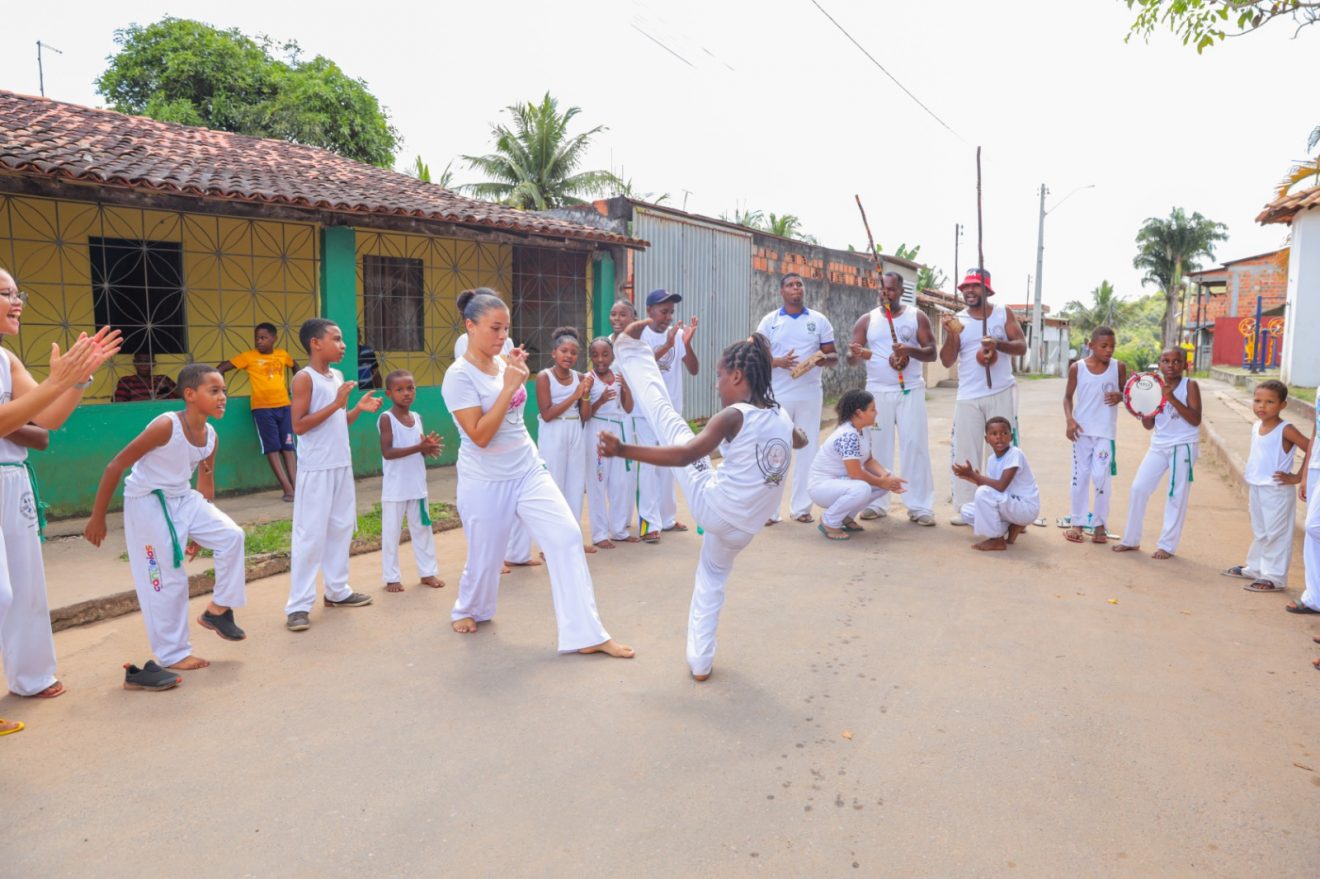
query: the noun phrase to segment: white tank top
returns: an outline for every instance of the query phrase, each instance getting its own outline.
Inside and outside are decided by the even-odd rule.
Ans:
[[[346,408],[340,407],[318,426],[299,436],[297,444],[297,457],[299,469],[308,471],[332,469],[351,466],[351,456]],[[329,377],[308,366],[298,372],[310,376],[312,386],[308,414],[319,411],[334,402],[339,388],[344,382],[342,372],[331,367]]]
[[[1073,417],[1081,427],[1080,433],[1087,436],[1116,439],[1117,406],[1108,406],[1103,398],[1106,393],[1118,391],[1119,361],[1111,359],[1107,369],[1099,375],[1092,374],[1083,359],[1077,363],[1077,383],[1074,396]]]
[[[1277,471],[1292,471],[1294,452],[1284,450],[1284,430],[1288,422],[1283,421],[1264,437],[1260,433],[1261,421],[1256,421],[1253,425],[1250,451],[1244,472],[1244,479],[1249,485],[1266,486],[1276,485],[1273,476]]]
[[[877,307],[870,312],[866,341],[866,347],[872,351],[871,359],[865,361],[867,389],[871,391],[886,391],[899,390],[898,373],[890,365],[888,361],[893,351],[893,342],[883,308]],[[907,345],[917,345],[918,318],[915,307],[906,306],[901,313],[893,317],[894,331],[901,343]],[[924,388],[923,364],[910,358],[908,366],[903,372],[904,386],[909,389]]]
[[[408,501],[427,497],[426,465],[423,455],[418,453],[401,458],[391,459],[382,457],[383,472],[381,501]],[[394,448],[414,446],[421,442],[424,434],[421,416],[416,411],[411,412],[414,423],[412,427],[405,426],[391,411],[387,409],[378,420],[378,424],[388,417],[391,428]]]
[[[198,447],[188,440],[182,422],[182,413],[172,412],[157,417],[169,420],[172,434],[166,444],[150,451],[135,463],[125,481],[124,496],[131,498],[146,496],[159,489],[168,497],[179,497],[189,494],[193,474],[200,463],[210,456],[215,447],[216,435],[213,427],[208,423],[205,428],[205,446]]]
[[[0,405],[8,403],[12,400],[12,366],[9,352],[0,347]],[[28,449],[4,438],[0,438],[0,462],[9,463],[20,463],[26,460],[28,455]]]
[[[960,335],[958,358],[958,384],[957,399],[964,400],[976,399],[997,393],[1015,384],[1010,357],[1001,350],[990,370],[993,387],[987,386],[985,368],[976,361],[976,354],[981,348],[981,321],[965,312],[958,316],[964,327]],[[986,320],[985,333],[998,341],[1006,340],[1007,309],[996,305]]]
[[[792,454],[792,421],[780,407],[762,409],[747,403],[733,404],[743,414],[743,426],[732,442],[721,442],[723,462],[714,479],[715,490],[719,493],[718,507],[732,525],[753,533],[779,509],[784,489],[784,481]]]
[[[594,382],[590,391],[590,398],[593,403],[601,398],[607,390],[611,389],[615,390],[615,397],[601,405],[596,411],[593,417],[621,421],[627,416],[623,408],[622,393],[622,384],[619,372],[612,370],[613,382],[605,382],[599,374],[594,374]]]
[[[571,379],[567,385],[560,384],[552,369],[547,369],[542,372],[547,375],[550,391],[551,405],[558,405],[570,397],[581,383],[582,374],[570,369]],[[553,420],[581,421],[580,410],[576,403]],[[543,424],[547,422],[538,414],[538,421]]]
[[[1199,428],[1190,424],[1179,415],[1172,404],[1166,403],[1161,412],[1156,415],[1151,444],[1153,448],[1166,448],[1186,444],[1199,442]],[[1185,405],[1190,381],[1184,377],[1171,395]]]

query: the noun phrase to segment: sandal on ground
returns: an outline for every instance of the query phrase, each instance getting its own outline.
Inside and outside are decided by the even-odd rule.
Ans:
[[[1063,532],[1064,539],[1071,543],[1080,544],[1084,542],[1084,538],[1082,533],[1079,529],[1069,528]]]
[[[833,531],[827,530],[824,524],[820,523],[818,527],[819,532],[829,540],[836,541],[850,540],[851,535],[845,532],[839,531]]]
[[[0,718],[0,736],[3,736],[21,731],[25,728],[25,724],[20,721],[10,721]]]
[[[1320,610],[1314,609],[1298,601],[1285,605],[1285,611],[1296,614],[1320,614]]]
[[[1257,580],[1251,583],[1245,584],[1242,588],[1247,591],[1262,593],[1269,593],[1285,591],[1284,587],[1276,585],[1272,581],[1262,580]]]
[[[866,530],[861,526],[851,517],[847,517],[842,520],[842,527],[844,531],[851,532],[861,532]]]
[[[685,532],[689,530],[688,526],[677,521],[674,525],[663,529],[663,531],[670,532]]]
[[[1092,530],[1092,544],[1106,544],[1108,541],[1108,533],[1101,528],[1097,528]]]
[[[1241,565],[1235,565],[1220,572],[1222,576],[1246,579],[1252,579],[1251,576],[1245,573],[1245,566]]]
[[[65,686],[58,680],[40,692],[28,696],[24,696],[11,690],[9,694],[25,698],[35,698],[50,699],[63,695],[66,690]]]
[[[809,513],[804,513],[795,517],[795,521],[805,524],[809,524],[815,521],[814,517]]]
[[[661,533],[658,531],[649,531],[640,537],[641,542],[651,544],[659,544]]]

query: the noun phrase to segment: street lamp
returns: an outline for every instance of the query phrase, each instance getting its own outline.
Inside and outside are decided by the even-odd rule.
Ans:
[[[1079,186],[1071,191],[1047,210],[1045,206],[1045,199],[1049,191],[1045,184],[1040,185],[1040,207],[1038,225],[1038,244],[1035,279],[1034,306],[1032,312],[1032,341],[1029,368],[1032,373],[1039,373],[1041,369],[1041,339],[1043,331],[1042,308],[1043,237],[1045,216],[1060,206],[1073,195],[1083,190],[1095,188],[1095,184]]]

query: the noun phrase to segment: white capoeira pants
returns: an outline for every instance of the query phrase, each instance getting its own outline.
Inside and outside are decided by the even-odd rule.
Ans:
[[[1017,399],[1016,384],[995,393],[973,400],[956,400],[952,430],[951,464],[970,462],[975,469],[983,471],[987,446],[984,441],[986,422],[993,416],[1005,417],[1013,427],[1014,443],[1018,444],[1017,419]],[[975,486],[967,481],[952,476],[952,500],[955,509],[960,509],[972,500]]]
[[[138,597],[152,652],[163,667],[172,665],[191,655],[188,620],[189,583],[185,567],[174,565],[176,540],[180,552],[190,540],[213,551],[215,578],[213,603],[231,609],[245,606],[245,533],[232,519],[209,502],[194,489],[185,495],[165,498],[168,520],[158,495],[125,498],[123,512],[127,551]],[[303,491],[300,474],[299,492]]]
[[[1070,524],[1075,528],[1104,526],[1108,523],[1112,488],[1112,478],[1115,468],[1115,444],[1113,439],[1084,435],[1079,435],[1073,445],[1072,476],[1070,498]],[[1090,512],[1091,490],[1094,485],[1094,511]]]
[[[900,497],[911,517],[934,513],[934,483],[929,442],[925,387],[910,389],[906,395],[900,390],[875,390],[868,388],[875,398],[877,415],[871,438],[872,454],[885,469],[907,480],[907,491]],[[867,507],[877,511],[888,509],[890,494],[886,489],[881,491]],[[899,444],[899,469],[894,468],[896,437]]]
[[[1199,454],[1199,443],[1185,443],[1170,447],[1150,447],[1141,463],[1131,485],[1128,511],[1121,542],[1125,546],[1136,547],[1140,545],[1144,517],[1149,499],[1157,490],[1163,490],[1167,496],[1162,529],[1156,548],[1171,554],[1175,552],[1179,543],[1186,517],[1191,484],[1194,480],[1194,464]]]
[[[789,514],[794,518],[811,512],[813,501],[810,491],[810,474],[813,461],[819,449],[823,400],[823,390],[813,394],[800,396],[796,399],[778,400],[781,407],[793,422],[795,428],[800,428],[808,438],[807,445],[793,452]],[[778,522],[780,517],[777,512],[774,518]]]
[[[1291,485],[1249,485],[1248,507],[1254,540],[1249,549],[1243,571],[1245,575],[1272,583],[1281,588],[1286,585],[1286,577],[1291,562],[1297,499],[1296,487]]]
[[[640,519],[639,535],[674,527],[677,521],[677,504],[675,491],[674,476],[670,468],[658,467],[647,464],[638,465],[640,470],[639,477],[638,511]],[[636,419],[637,445],[661,445],[656,432],[646,418],[640,416]]]
[[[694,591],[690,607],[687,643],[687,661],[693,674],[709,674],[716,650],[716,632],[725,594],[725,585],[737,555],[764,526],[764,521],[747,521],[738,517],[739,511],[719,508],[713,501],[716,497],[717,474],[707,456],[682,468],[653,468],[649,466],[644,469],[671,469],[682,489],[689,508],[703,532],[703,540],[695,575]],[[672,406],[651,349],[639,340],[621,333],[615,341],[616,363],[631,389],[635,405],[659,438],[657,445],[684,445],[695,436],[687,423]]]
[[[550,475],[563,494],[575,521],[580,521],[585,490],[585,433],[583,424],[580,419],[558,418],[548,423],[540,423],[538,433],[538,449]]]
[[[1320,612],[1320,468],[1308,468],[1306,475],[1307,483],[1307,504],[1303,549],[1305,588],[1298,603]]]
[[[986,485],[975,486],[972,501],[962,506],[960,510],[962,518],[972,526],[976,535],[991,538],[1003,538],[1011,525],[1025,526],[1032,524],[1039,515],[1040,504],[1038,499],[1026,499],[1010,495]]]
[[[814,503],[825,508],[821,519],[826,526],[837,529],[842,527],[842,523],[845,518],[854,517],[863,510],[880,503],[881,497],[888,494],[887,490],[875,487],[864,481],[844,477],[819,481],[811,485],[811,498]]]
[[[431,525],[424,522],[420,511],[429,499],[424,498],[405,501],[382,501],[382,566],[384,583],[401,582],[399,559],[402,526],[406,516],[418,578],[438,576],[438,569],[434,536]]]
[[[350,548],[357,518],[355,485],[351,466],[320,470],[299,470],[294,503],[291,544],[290,592],[284,613],[309,612],[315,602],[317,571],[322,574],[325,597],[333,601],[345,601],[353,591],[348,585]]]
[[[588,422],[585,455],[591,543],[628,539],[635,498],[635,470],[638,465],[621,458],[603,458],[597,452],[597,439],[600,432],[608,431],[618,436],[623,443],[635,443],[629,416],[621,420],[596,417]]]
[[[544,552],[558,629],[558,651],[571,652],[606,642],[610,637],[600,621],[583,545],[580,525],[573,517],[563,495],[546,469],[538,462],[519,478],[499,481],[486,481],[465,477],[460,464],[457,492],[458,511],[464,526],[468,552],[451,618],[485,622],[495,617],[503,553],[514,514],[521,519]]]
[[[9,690],[21,696],[34,696],[56,683],[56,659],[49,612],[35,498],[26,468],[22,466],[0,466],[0,651]]]

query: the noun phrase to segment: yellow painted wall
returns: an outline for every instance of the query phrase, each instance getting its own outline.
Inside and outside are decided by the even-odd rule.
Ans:
[[[317,313],[319,298],[319,234],[316,225],[144,210],[54,199],[0,195],[0,265],[10,271],[30,298],[19,338],[6,340],[6,346],[17,351],[39,379],[44,375],[52,341],[66,348],[81,331],[93,331],[94,313],[88,238],[108,237],[181,243],[189,352],[184,355],[158,355],[156,371],[174,376],[189,361],[217,363],[251,346],[254,325],[267,320],[280,328],[280,345],[304,361],[296,334],[301,322]],[[122,356],[99,374],[84,398],[90,402],[108,402],[119,377],[132,372],[131,356]],[[247,375],[230,373],[231,391],[239,396],[248,394]]]
[[[395,368],[411,371],[419,385],[440,385],[445,369],[452,363],[454,342],[463,325],[454,303],[458,293],[471,287],[488,286],[506,295],[512,286],[512,246],[360,229],[357,233],[357,284],[359,327],[363,321],[363,256],[372,256],[419,259],[422,263],[425,316],[423,352],[377,351],[382,377]]]

